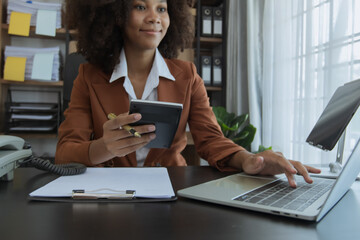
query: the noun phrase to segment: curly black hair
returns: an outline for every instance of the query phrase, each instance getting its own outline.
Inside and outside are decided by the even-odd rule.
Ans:
[[[69,29],[78,29],[77,42],[78,52],[85,57],[87,61],[101,68],[106,73],[111,73],[119,60],[120,53],[123,46],[123,34],[125,25],[133,2],[129,0],[66,0],[66,24]],[[187,1],[181,0],[167,0],[168,10],[170,21],[170,25],[164,38],[161,42],[158,48],[163,57],[168,58],[176,58],[180,50],[191,46],[194,35],[194,22]]]

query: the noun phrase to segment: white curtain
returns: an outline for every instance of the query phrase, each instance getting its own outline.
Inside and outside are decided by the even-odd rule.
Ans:
[[[248,85],[249,99],[249,110],[250,122],[257,128],[257,132],[251,146],[251,150],[257,150],[257,147],[262,143],[261,138],[263,130],[262,119],[262,111],[261,113],[263,91],[262,78],[262,70],[261,66],[262,58],[262,32],[261,28],[263,15],[263,0],[247,0],[247,47],[248,45],[247,54]]]
[[[228,0],[228,26],[229,30],[227,34],[227,80],[226,90],[227,98],[226,104],[228,112],[233,112],[237,115],[248,113],[250,123],[257,128],[255,138],[251,146],[252,151],[256,151],[261,143],[261,135],[262,130],[261,119],[261,68],[259,68],[261,61],[261,31],[263,8],[263,0],[240,0]]]
[[[233,112],[239,115],[249,112],[247,70],[247,43],[246,38],[247,34],[246,27],[246,1],[229,0],[227,5],[228,19],[228,23],[227,21],[229,31],[227,33],[227,64],[226,69],[227,73],[226,96],[226,104],[228,112]]]
[[[258,67],[263,69],[262,74],[262,125],[263,129],[262,136],[263,145],[272,145],[275,150],[282,151],[287,157],[307,163],[324,164],[335,160],[337,147],[332,151],[327,153],[308,145],[305,141],[312,128],[337,87],[347,82],[360,78],[360,19],[359,15],[360,7],[360,1],[354,0],[266,0],[264,8],[263,33],[263,64]],[[360,119],[358,114],[353,120],[347,135],[345,153],[346,157],[360,135],[359,128]]]
[[[257,149],[258,145],[272,146],[274,150],[283,152],[286,157],[310,164],[325,164],[335,161],[337,145],[332,152],[325,152],[309,145],[305,141],[312,128],[337,87],[347,82],[360,78],[360,0],[355,0],[229,0],[228,66],[227,97],[227,109],[237,113],[242,113],[246,111],[250,113],[250,122],[257,127],[258,131],[251,149]],[[345,153],[345,159],[351,151],[360,135],[360,109],[352,120],[347,133]],[[246,14],[246,20],[240,16]],[[238,57],[241,63],[235,62]],[[242,49],[237,52],[233,49]],[[249,94],[244,94],[245,89]]]

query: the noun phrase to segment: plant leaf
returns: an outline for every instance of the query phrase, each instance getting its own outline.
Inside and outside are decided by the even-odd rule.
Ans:
[[[219,106],[217,107],[212,107],[214,113],[224,135],[226,137],[230,139],[239,145],[250,150],[250,145],[255,137],[256,129],[253,125],[249,124],[244,126],[240,132],[238,132],[241,126],[245,124],[248,119],[249,114],[244,114],[237,116],[233,113],[228,113],[224,107]],[[271,149],[273,147],[265,147],[261,145],[256,153]]]
[[[225,136],[225,132],[226,130],[224,129],[228,128],[228,127],[224,121],[225,117],[226,113],[227,115],[225,108],[224,108],[220,106],[221,107],[213,107],[212,109],[219,125],[220,125],[221,129]]]
[[[225,124],[222,124],[222,128],[223,126],[224,130],[229,131],[234,131],[238,130],[239,126],[238,124],[233,125],[235,126],[230,127]]]
[[[268,147],[262,146],[264,145],[259,145],[258,151],[254,153],[259,153],[267,150],[271,150],[272,148],[272,146]]]
[[[238,134],[234,137],[236,138],[239,134],[240,137],[242,133],[247,131],[248,133],[247,137],[236,142],[239,145],[245,148],[249,148],[254,138],[256,132],[256,128],[252,125],[250,124],[246,126],[245,126],[243,130]]]
[[[227,113],[225,108],[220,106],[217,107],[212,107],[212,109],[218,121],[219,121],[220,118],[222,122],[225,117]]]
[[[217,106],[212,108],[214,113],[216,117],[218,122],[219,122],[220,119],[225,125],[230,126],[234,125],[234,123],[232,123],[232,120],[236,117],[234,113],[228,113],[225,108],[221,106]]]
[[[233,119],[232,120],[230,124],[230,125],[234,125],[236,123],[240,124],[239,125],[239,127],[244,124],[247,120],[248,118],[248,114],[243,114],[239,116],[238,116]]]
[[[249,132],[247,131],[241,131],[241,132],[237,134],[237,135],[232,138],[232,139],[234,142],[238,142],[238,141],[246,139],[249,135]]]

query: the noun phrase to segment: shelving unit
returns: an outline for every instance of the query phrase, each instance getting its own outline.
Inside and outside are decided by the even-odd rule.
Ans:
[[[0,74],[0,133],[6,132],[5,131],[6,124],[8,120],[6,117],[8,110],[5,106],[8,101],[8,92],[13,88],[30,89],[34,89],[34,93],[39,89],[44,89],[53,92],[57,92],[61,97],[63,85],[63,81],[41,81],[25,79],[25,82],[7,80],[2,78],[4,71],[4,57],[3,53],[6,45],[11,45],[11,36],[8,34],[9,24],[5,23],[6,21],[7,0],[0,0],[0,17],[1,21],[0,42],[1,50],[2,54],[0,60],[0,67],[1,65]],[[75,31],[68,31],[64,28],[56,29],[56,37],[37,35],[35,33],[35,27],[31,26],[30,31],[29,37],[15,36],[24,39],[25,41],[30,38],[43,39],[52,39],[64,41],[64,44],[68,34],[75,34]],[[28,138],[34,136],[37,138],[43,137],[46,138],[50,137],[55,134],[52,130],[48,133],[25,133],[24,135],[20,132],[11,134],[18,135],[22,135]],[[59,111],[62,111],[61,106],[61,102],[56,102],[59,106]]]
[[[225,106],[226,102],[226,68],[225,70],[226,62],[226,28],[227,30],[226,21],[226,0],[197,0],[196,5],[196,35],[194,43],[195,55],[195,60],[199,74],[201,75],[200,67],[201,57],[203,54],[214,56],[214,51],[220,50],[220,54],[216,54],[221,56],[222,60],[221,83],[217,86],[206,86],[207,91],[210,98],[210,104],[213,106]],[[222,24],[222,36],[202,36],[201,32],[202,10],[203,5],[204,6],[218,7],[221,6],[222,8],[223,15]]]

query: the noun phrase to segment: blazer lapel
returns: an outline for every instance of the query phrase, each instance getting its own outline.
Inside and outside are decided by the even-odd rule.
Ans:
[[[173,81],[162,77],[160,77],[157,93],[158,91],[158,100],[161,101],[180,103],[183,103],[186,91],[187,86],[183,86],[180,82],[182,82],[181,80],[182,74],[181,74],[183,70],[176,65],[172,62],[166,59],[165,60],[167,65],[171,73],[174,77],[177,80]]]
[[[105,114],[114,113],[118,115],[129,111],[129,99],[128,95],[123,86],[124,79],[119,79],[111,83],[107,82],[99,83],[92,83],[96,95],[100,105],[103,109]]]

